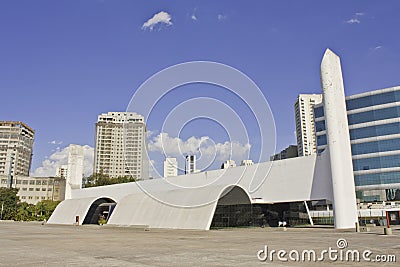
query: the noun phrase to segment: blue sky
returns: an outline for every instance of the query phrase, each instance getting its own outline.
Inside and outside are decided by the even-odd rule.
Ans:
[[[256,82],[270,104],[276,123],[278,150],[295,143],[293,104],[299,93],[320,93],[319,65],[324,51],[328,46],[341,57],[346,91],[348,95],[391,86],[400,85],[400,1],[323,1],[106,1],[49,1],[4,1],[0,2],[0,87],[1,93],[0,120],[19,120],[25,122],[36,130],[32,169],[41,165],[43,160],[57,150],[61,150],[70,143],[94,146],[94,129],[98,114],[109,111],[124,111],[136,89],[153,74],[169,66],[187,61],[204,60],[220,62],[231,66],[243,72]],[[157,23],[152,30],[141,26],[161,10],[170,15],[169,23]],[[186,130],[184,137],[210,135],[204,126]]]

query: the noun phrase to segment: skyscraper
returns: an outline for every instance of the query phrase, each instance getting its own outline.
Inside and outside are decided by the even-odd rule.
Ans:
[[[24,123],[17,121],[0,121],[0,176],[8,176],[10,180],[17,175],[29,176],[29,172],[31,164],[32,155],[34,138],[34,130]],[[13,181],[7,181],[10,183]]]
[[[176,158],[171,158],[167,157],[164,162],[164,177],[169,177],[178,176],[178,164]]]
[[[196,169],[196,155],[187,155],[186,157],[185,170],[185,174],[192,174],[198,172]]]
[[[95,156],[94,163],[94,173],[103,173],[111,177],[130,176],[137,179],[148,179],[147,135],[147,131],[143,116],[133,112],[109,112],[98,115],[98,121],[96,125]]]
[[[294,106],[295,111],[296,127],[296,134],[297,142],[298,156],[307,156],[316,153],[315,126],[314,121],[314,105],[322,103],[322,95],[318,94],[300,94],[297,99]]]

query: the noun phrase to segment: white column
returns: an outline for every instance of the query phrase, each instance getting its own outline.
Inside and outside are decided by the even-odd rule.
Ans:
[[[75,145],[70,145],[69,148],[68,164],[66,182],[65,199],[71,199],[72,197],[72,190],[75,189],[81,189],[82,187],[83,169],[83,162],[84,154],[83,149],[81,146]]]
[[[331,50],[327,49],[322,60],[321,67],[321,80],[323,92],[323,97],[327,140],[330,158],[333,190],[333,200],[335,228],[354,228],[357,221],[357,212],[355,190],[350,140],[345,99],[344,88],[341,67],[340,58],[335,54]]]

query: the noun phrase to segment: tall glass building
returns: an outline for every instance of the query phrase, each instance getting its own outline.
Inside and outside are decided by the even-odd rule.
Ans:
[[[357,198],[362,202],[382,201],[399,200],[400,194],[400,86],[373,91],[346,97],[346,102],[351,143],[353,166]],[[323,104],[319,104],[314,107],[315,126],[317,145],[317,152],[320,153],[326,148],[327,144]]]

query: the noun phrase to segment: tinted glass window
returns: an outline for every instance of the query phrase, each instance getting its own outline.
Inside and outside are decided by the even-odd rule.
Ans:
[[[391,124],[386,124],[380,125],[361,128],[355,129],[350,130],[350,134],[351,140],[352,140],[371,137],[395,134],[399,134],[400,132],[400,123],[389,123]]]
[[[347,101],[346,100],[347,110],[351,110],[370,106],[384,104],[394,102],[396,102],[398,99],[400,91],[395,91],[397,92],[388,92],[381,94],[369,96],[348,100]]]
[[[396,167],[400,167],[400,155],[392,155],[394,156],[389,156],[377,157],[361,159],[353,160],[353,167],[354,171],[365,170],[374,169],[387,168]]]
[[[325,125],[325,121],[317,121],[319,122],[315,122],[315,126],[316,132],[324,131],[326,129]]]
[[[386,119],[395,118],[399,117],[400,113],[400,107],[392,107],[390,108],[381,109],[377,110],[373,110],[359,113],[348,115],[348,119],[349,125],[350,125],[367,122]]]
[[[354,155],[371,153],[389,151],[400,150],[400,139],[391,139],[389,140],[384,140],[371,142],[356,144],[351,145],[352,153]]]
[[[323,106],[315,108],[314,109],[314,114],[315,118],[323,117],[324,115],[324,113]]]
[[[379,173],[371,174],[359,175],[355,175],[355,185],[358,186],[366,185],[383,184],[400,183],[400,172],[388,172],[386,173]]]
[[[327,145],[325,144],[327,144],[327,140],[326,135],[319,135],[321,136],[317,136],[317,146]]]

